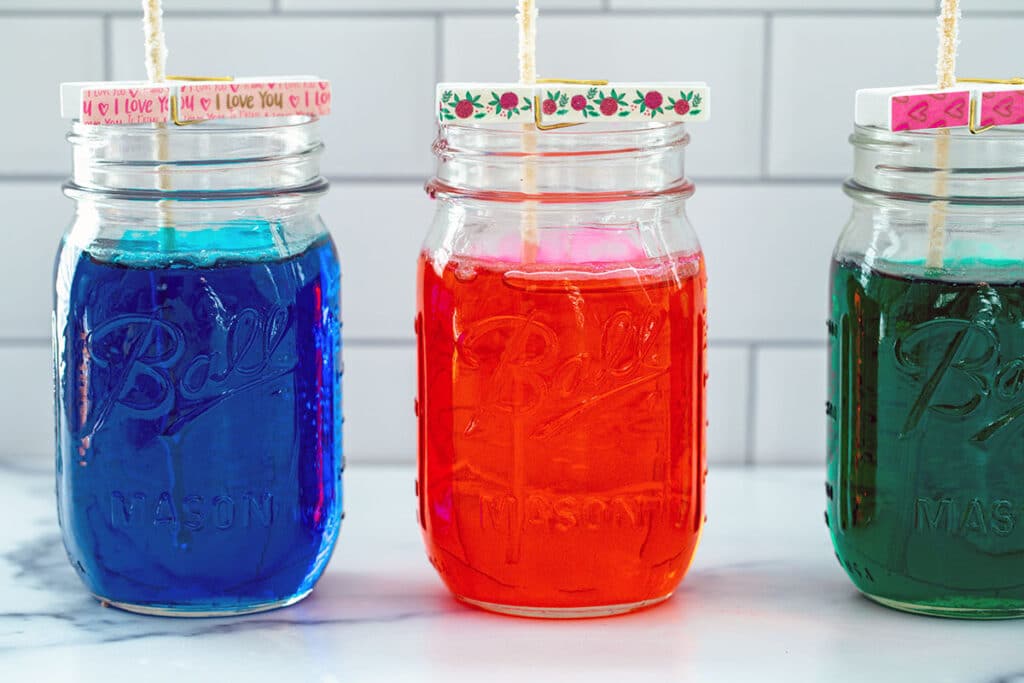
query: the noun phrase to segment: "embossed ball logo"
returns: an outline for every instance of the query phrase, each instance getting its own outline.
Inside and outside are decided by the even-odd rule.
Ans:
[[[478,414],[492,411],[534,414],[548,404],[556,405],[569,404],[570,408],[536,426],[531,436],[545,438],[568,428],[579,414],[603,406],[605,400],[640,390],[664,375],[668,368],[667,359],[660,354],[657,347],[666,323],[664,312],[650,312],[641,316],[620,310],[601,323],[601,344],[596,353],[582,351],[565,357],[557,333],[545,323],[529,317],[508,315],[486,318],[469,325],[456,342],[457,350],[465,367],[490,374],[479,402]]]
[[[94,412],[101,416],[115,404],[126,412],[141,418],[163,417],[168,414],[180,398],[198,405],[194,410],[184,410],[178,420],[178,428],[206,410],[217,399],[273,381],[293,371],[296,359],[287,355],[282,344],[290,328],[289,314],[286,308],[278,307],[263,313],[252,308],[243,309],[223,323],[223,347],[191,358],[185,358],[185,333],[176,324],[147,315],[131,314],[115,317],[96,326],[86,340],[89,356],[97,368],[105,370],[115,391],[110,392],[107,405]],[[177,431],[173,425],[168,427],[168,432]]]
[[[994,401],[1008,404],[999,417],[974,427],[977,431],[969,437],[972,442],[983,443],[1004,432],[1018,431],[1024,423],[1024,401],[1024,357],[1001,358],[1002,345],[996,330],[976,320],[942,318],[927,321],[912,328],[895,343],[893,350],[896,366],[901,372],[921,382],[921,392],[904,421],[900,436],[906,436],[919,428],[927,414],[954,419],[963,419],[981,412],[986,403]],[[937,360],[930,358],[925,350],[930,348],[945,349],[943,356]]]

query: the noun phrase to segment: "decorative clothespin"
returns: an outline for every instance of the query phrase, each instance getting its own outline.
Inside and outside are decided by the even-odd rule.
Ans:
[[[936,89],[934,85],[866,89],[857,91],[855,119],[858,125],[879,127],[893,132],[960,128],[967,127],[971,133],[980,134],[995,127],[1024,124],[1024,78],[1008,79],[958,79],[954,88]]]
[[[65,118],[76,119],[87,125],[121,125],[155,123],[189,124],[207,120],[293,116],[323,116],[329,113],[331,101],[330,82],[313,76],[234,78],[168,76],[165,82],[157,83],[140,81],[63,83],[61,87],[62,114]]]
[[[442,83],[437,86],[437,115],[441,124],[460,121],[534,123],[539,130],[547,130],[582,124],[590,121],[621,122],[648,120],[672,122],[701,122],[710,119],[710,88],[701,82],[649,83],[538,79],[535,86],[516,83]]]

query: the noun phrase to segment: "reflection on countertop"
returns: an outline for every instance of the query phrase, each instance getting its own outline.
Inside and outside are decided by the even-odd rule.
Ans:
[[[585,621],[549,622],[494,616],[452,601],[424,556],[416,522],[411,467],[353,467],[346,474],[346,522],[331,565],[310,599],[290,608],[236,619],[173,619],[139,616],[101,607],[84,589],[65,558],[56,523],[51,474],[0,459],[0,615],[0,679],[7,681],[211,680],[280,681],[589,681],[896,681],[1008,681],[1024,669],[1017,645],[1024,634],[1024,622],[958,622],[906,615],[874,605],[858,596],[835,561],[822,518],[824,473],[816,469],[718,469],[709,475],[709,522],[694,566],[677,595],[664,605],[628,616]]]

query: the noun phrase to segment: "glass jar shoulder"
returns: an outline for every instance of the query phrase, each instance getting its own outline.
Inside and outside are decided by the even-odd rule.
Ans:
[[[1006,284],[1024,281],[1024,241],[1018,239],[1024,227],[1024,213],[1014,208],[885,200],[870,202],[855,198],[853,210],[837,241],[833,256],[834,262],[863,270],[863,278],[872,273],[911,279],[931,279],[960,283],[995,281]],[[938,267],[928,263],[928,256],[935,252],[933,223],[941,219],[942,264]]]
[[[98,226],[79,220],[63,238],[56,258],[54,295],[55,333],[59,342],[74,327],[84,325],[93,332],[105,325],[126,324],[154,316],[199,334],[199,330],[222,329],[229,334],[238,325],[253,324],[268,334],[282,323],[297,324],[293,318],[312,306],[340,325],[340,264],[333,240],[318,216],[304,226],[273,224],[267,221],[242,220],[219,225],[193,226],[188,230]]]
[[[58,261],[67,260],[69,254],[86,253],[97,260],[131,267],[144,268],[176,265],[198,267],[210,267],[227,262],[271,262],[292,258],[318,246],[329,245],[327,250],[336,262],[337,252],[327,228],[320,216],[314,213],[285,219],[242,213],[234,217],[207,217],[198,221],[186,216],[177,217],[171,212],[162,215],[108,219],[80,212],[63,237]]]
[[[423,244],[423,252],[430,259],[445,260],[453,258],[486,260],[493,263],[516,264],[528,260],[550,264],[595,266],[601,263],[613,267],[650,261],[676,260],[681,258],[698,259],[701,255],[700,241],[685,212],[685,203],[680,200],[660,200],[641,203],[614,202],[597,205],[481,202],[473,200],[447,198],[438,200],[433,222]]]

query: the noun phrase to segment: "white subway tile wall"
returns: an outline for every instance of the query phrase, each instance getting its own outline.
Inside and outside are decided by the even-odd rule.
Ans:
[[[431,169],[430,143],[434,128],[433,117],[437,21],[423,17],[321,17],[276,15],[259,16],[170,17],[165,21],[169,47],[168,67],[171,73],[214,75],[293,73],[302,74],[313,72],[333,81],[333,113],[323,126],[325,142],[331,151],[324,159],[324,172],[333,176],[420,178]],[[111,35],[112,76],[117,79],[145,78],[139,21],[129,16],[113,19]],[[375,112],[372,124],[367,121],[366,111]],[[396,91],[403,94],[397,101],[392,96]]]
[[[0,118],[4,132],[0,137],[0,176],[27,176],[65,171],[70,157],[64,138],[66,126],[59,116],[57,86],[61,80],[85,80],[102,78],[104,73],[104,20],[100,17],[64,17],[50,16],[28,17],[0,15],[0,61],[7,66],[9,84],[0,93]],[[45,54],[34,58],[28,57],[41,49],[44,44],[46,48]],[[33,65],[31,69],[22,67],[28,59]]]
[[[72,219],[72,203],[61,195],[60,181],[45,182],[0,181],[0,206],[6,214],[7,234],[9,248],[0,273],[0,345],[9,345],[21,342],[31,343],[49,338],[51,330],[51,313],[53,302],[53,265],[61,237]],[[7,382],[4,376],[0,374],[0,396],[7,392],[17,395],[19,385]],[[0,425],[6,427],[6,413],[1,412]],[[4,404],[0,398],[0,411]]]
[[[932,77],[936,0],[540,0],[539,61],[543,75],[578,78],[709,80],[714,89],[714,121],[694,128],[688,168],[699,189],[688,209],[705,246],[710,276],[709,454],[712,464],[817,463],[824,459],[825,331],[828,256],[850,208],[838,185],[852,164],[848,143],[855,87],[930,81]],[[431,169],[432,89],[436,79],[509,79],[515,75],[513,0],[165,0],[171,72],[207,74],[318,73],[334,80],[336,112],[323,123],[328,150],[324,169],[334,183],[322,211],[339,245],[344,271],[346,451],[350,462],[410,462],[415,454],[413,316],[416,254],[433,209],[420,188]],[[60,80],[140,77],[142,70],[138,0],[0,0],[0,59],[21,67],[7,70],[12,87],[0,92],[0,204],[5,210],[7,256],[0,275],[0,401],[0,458],[45,463],[52,455],[52,364],[49,346],[52,259],[73,205],[58,194],[71,160],[57,112],[57,85]],[[1016,76],[1020,69],[1004,63],[1024,28],[1024,4],[1017,0],[967,0],[961,73],[985,77]],[[375,103],[375,120],[356,117],[354,109]],[[398,104],[383,98],[392,90],[405,93]],[[46,58],[31,58],[45,44]]]
[[[28,10],[52,12],[58,13],[62,11],[138,12],[141,5],[141,0],[1,0],[0,10]],[[269,12],[274,8],[274,0],[174,0],[173,5],[174,11],[191,10],[214,12],[246,11]],[[165,6],[172,7],[172,2],[164,2]]]
[[[713,86],[712,108],[715,125],[695,127],[688,161],[695,177],[736,178],[756,178],[760,175],[762,126],[763,81],[761,77],[766,21],[763,17],[698,16],[607,14],[561,14],[544,18],[539,26],[538,64],[546,74],[561,78],[625,80],[705,80]],[[443,24],[443,80],[506,80],[516,74],[516,24],[503,16],[448,17]]]
[[[808,345],[804,347],[771,347],[758,349],[753,358],[754,401],[757,409],[753,425],[752,439],[756,445],[758,463],[792,464],[822,461],[826,430],[826,410],[827,358],[824,348]]]

